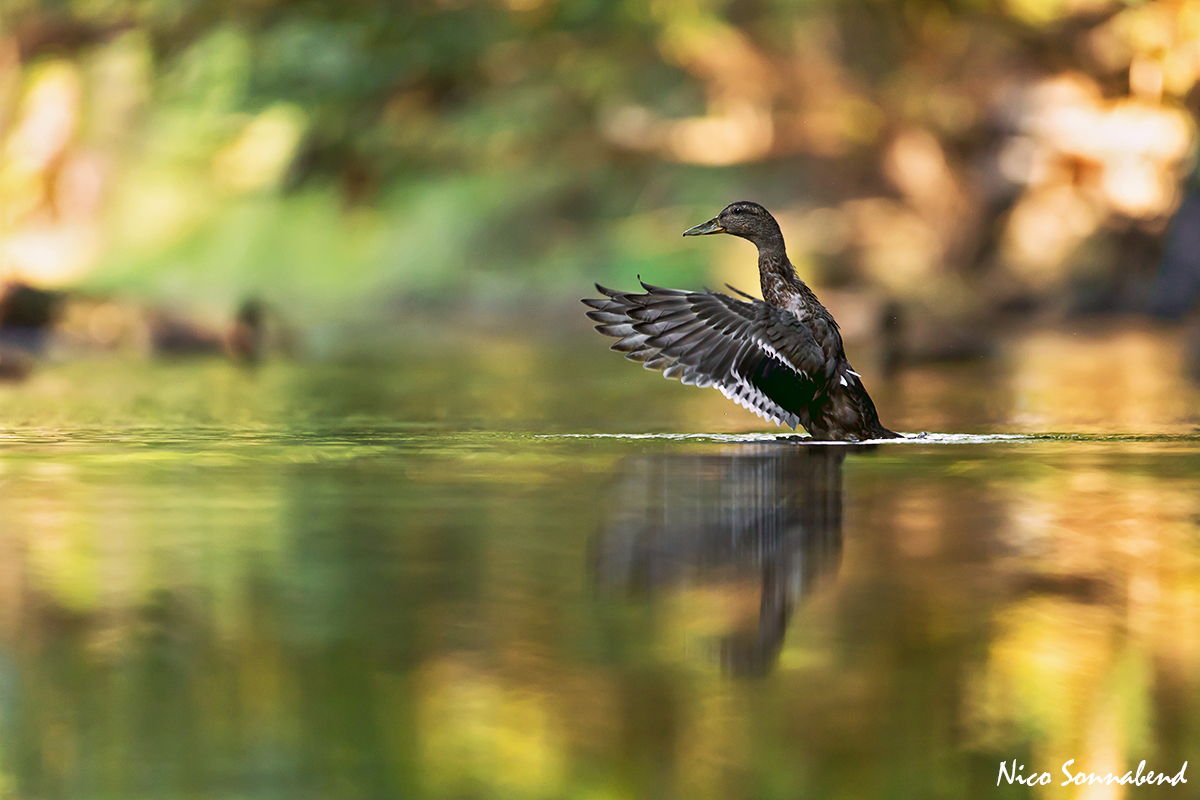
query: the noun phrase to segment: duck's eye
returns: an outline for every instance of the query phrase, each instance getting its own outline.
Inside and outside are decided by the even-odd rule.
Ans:
[[[732,209],[732,213],[735,214],[740,214],[744,213],[744,209],[740,207],[736,207]]]

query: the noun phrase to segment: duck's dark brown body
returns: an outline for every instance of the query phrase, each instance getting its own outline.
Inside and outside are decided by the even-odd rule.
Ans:
[[[781,232],[772,216],[758,204],[739,202],[730,205],[716,218],[684,233],[690,235],[727,232],[747,238],[758,246],[762,301],[740,293],[746,301],[715,292],[690,292],[643,285],[645,293],[623,293],[596,286],[606,298],[584,300],[599,332],[620,339],[612,348],[650,369],[663,369],[665,377],[680,378],[684,383],[713,387],[745,407],[778,424],[804,427],[815,439],[857,441],[899,436],[882,426],[871,398],[846,358],[837,323],[798,276],[787,257]]]

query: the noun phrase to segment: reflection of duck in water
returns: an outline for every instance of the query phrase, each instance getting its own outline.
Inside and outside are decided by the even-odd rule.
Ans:
[[[723,666],[736,675],[766,674],[778,658],[792,611],[821,579],[839,569],[842,545],[842,464],[845,448],[804,448],[750,445],[710,455],[651,455],[633,459],[620,489],[619,506],[596,545],[594,569],[599,584],[634,594],[663,592],[691,581],[760,574],[762,587],[757,627],[727,635],[720,646]]]
[[[627,353],[626,357],[688,384],[716,387],[727,397],[776,424],[801,425],[816,439],[858,441],[899,436],[880,424],[876,409],[860,378],[846,358],[837,323],[795,271],[786,253],[783,236],[775,219],[759,204],[742,201],[727,206],[716,218],[685,231],[684,236],[729,233],[752,241],[758,247],[760,279],[764,302],[734,290],[750,302],[713,292],[690,292],[644,285],[645,294],[616,292],[597,285],[606,299],[584,299],[599,332],[620,339],[611,349]]]

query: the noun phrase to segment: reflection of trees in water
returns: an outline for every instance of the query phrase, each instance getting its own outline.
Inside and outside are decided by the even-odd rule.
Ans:
[[[757,630],[738,631],[722,640],[721,654],[724,667],[735,674],[765,674],[778,657],[791,613],[824,575],[835,574],[840,565],[842,545],[842,463],[849,448],[842,446],[801,447],[781,445],[749,445],[715,454],[695,455],[657,454],[632,459],[618,491],[617,506],[596,546],[594,570],[599,584],[635,594],[665,591],[694,576],[702,580],[725,570],[741,576],[757,571],[761,574],[762,594]]]

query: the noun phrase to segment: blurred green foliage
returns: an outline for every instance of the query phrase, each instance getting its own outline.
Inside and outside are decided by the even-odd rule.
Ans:
[[[104,119],[105,94],[127,93],[138,117],[117,124],[119,159],[110,219],[112,247],[86,285],[191,301],[253,291],[329,301],[339,310],[369,297],[480,286],[515,294],[534,280],[576,293],[585,275],[604,276],[610,263],[629,261],[644,243],[636,236],[607,236],[653,190],[656,203],[686,193],[705,214],[724,194],[686,168],[618,159],[593,131],[596,114],[615,97],[642,98],[686,109],[697,105],[697,91],[682,71],[664,64],[655,52],[653,22],[637,4],[567,3],[525,14],[479,2],[453,8],[430,3],[115,3],[7,3],[3,29],[16,37],[31,76],[39,63],[66,57],[83,63],[92,115],[80,138],[97,142],[114,126]],[[251,115],[291,108],[304,135],[280,180],[250,193],[224,191],[210,173],[213,155],[239,135]],[[685,270],[700,270],[701,256],[676,253],[672,257]],[[127,86],[105,86],[114,76]],[[677,227],[694,215],[678,214]],[[697,196],[696,183],[712,187]]]
[[[519,303],[533,291],[553,302],[579,295],[593,278],[626,284],[642,271],[660,284],[725,281],[713,247],[684,246],[676,234],[738,197],[754,198],[784,212],[829,211],[792,240],[795,259],[817,280],[882,285],[894,295],[930,294],[969,312],[971,295],[1001,298],[1059,287],[1081,242],[1110,235],[1102,222],[1160,230],[1186,168],[1176,143],[1117,175],[1093,146],[1082,157],[1045,132],[1034,107],[1040,80],[1086,78],[1082,92],[1101,114],[1113,99],[1129,96],[1154,113],[1183,101],[1195,78],[1184,56],[1199,34],[1188,21],[1192,0],[1118,5],[1097,0],[909,0],[651,0],[445,0],[421,2],[49,2],[6,0],[0,12],[0,130],[10,153],[0,245],[9,237],[7,267],[36,281],[132,292],[178,304],[227,307],[241,296],[258,293],[327,318],[394,310],[398,301],[454,296],[459,303]],[[1092,160],[1064,178],[1068,201],[1038,205],[1049,183],[1020,166],[1040,147],[1063,164]],[[48,255],[20,237],[61,227],[75,205],[87,223]],[[1050,214],[1071,234],[1046,246],[1046,232],[1017,233],[1016,256],[1000,251],[1012,227]],[[62,129],[65,144],[40,162],[19,163],[21,137]],[[72,176],[75,161],[91,164],[101,188],[93,201]],[[38,127],[37,96],[48,74],[60,85]],[[1028,199],[1032,212],[1008,217]]]

